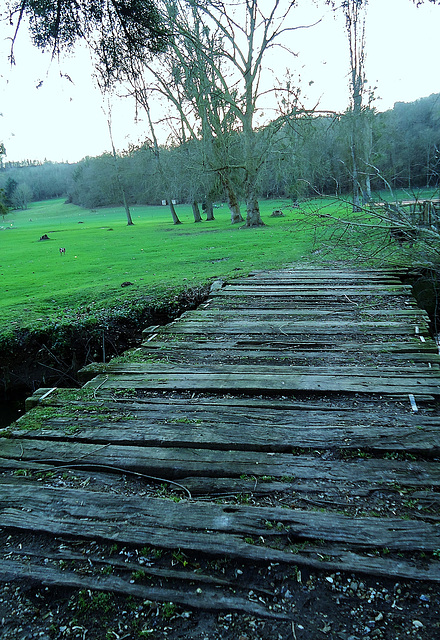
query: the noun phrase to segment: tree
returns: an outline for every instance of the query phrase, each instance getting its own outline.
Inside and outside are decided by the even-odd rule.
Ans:
[[[13,208],[16,209],[26,210],[30,201],[32,200],[33,195],[32,190],[28,184],[22,183],[15,188],[11,198]]]
[[[4,163],[3,159],[6,154],[6,149],[3,142],[0,142],[0,170],[3,169],[4,165]]]
[[[152,148],[156,162],[159,175],[161,179],[161,183],[166,187],[166,198],[168,206],[169,206],[174,225],[180,225],[181,223],[176,211],[174,204],[175,199],[171,189],[170,181],[167,175],[162,156],[162,151],[157,138],[155,125],[153,121],[150,109],[150,106],[146,91],[139,93],[138,96],[139,103],[143,106],[146,114],[152,139]]]
[[[190,136],[204,141],[203,154],[209,162],[209,170],[215,170],[221,177],[231,208],[237,208],[238,200],[233,196],[231,174],[239,172],[247,209],[246,226],[262,226],[258,203],[258,180],[274,135],[286,118],[293,114],[284,114],[271,121],[263,109],[265,96],[276,89],[262,88],[265,69],[263,62],[270,49],[282,43],[282,36],[295,28],[284,26],[294,4],[285,0],[276,0],[268,10],[257,0],[247,0],[243,3],[227,4],[221,1],[210,4],[195,0],[188,6],[177,0],[166,0],[166,22],[170,32],[170,49],[174,57],[168,66],[168,56],[147,67],[156,80],[154,85],[145,80],[142,67],[127,54],[127,64],[121,71],[118,79],[127,79],[136,98],[145,108],[155,90],[166,96],[178,111],[182,130],[181,141],[188,131]],[[231,159],[230,141],[238,152],[237,158]],[[227,150],[225,162],[219,162],[219,154]]]
[[[201,139],[201,170],[205,173],[216,174],[220,179],[231,214],[231,224],[243,222],[234,179],[239,165],[234,152],[234,141],[237,137],[235,115],[231,106],[218,85],[217,79],[218,75],[226,77],[225,58],[223,53],[222,34],[218,26],[204,23],[202,14],[197,5],[192,6],[190,12],[176,11],[174,2],[168,4],[168,17],[172,22],[179,15],[175,31],[176,35],[170,48],[174,56],[167,56],[170,67],[170,77],[172,81],[166,84],[169,99],[180,113],[183,127],[186,126],[191,137]],[[212,187],[205,199],[207,215],[207,219],[213,219],[212,208]],[[162,87],[161,74],[155,76]]]
[[[350,156],[350,167],[352,183],[353,203],[353,208],[356,212],[364,202],[368,201],[371,197],[370,176],[369,165],[372,142],[371,133],[371,124],[369,120],[371,109],[371,104],[365,105],[366,82],[365,73],[365,11],[368,0],[344,0],[342,7],[345,17],[350,59],[350,106],[346,116],[348,120]]]
[[[112,154],[105,153],[96,158],[86,158],[77,164],[73,176],[73,184],[70,191],[69,197],[70,201],[83,207],[93,209],[102,206],[113,205],[120,202],[120,193],[115,178],[114,159]]]
[[[19,183],[12,177],[8,177],[6,184],[4,188],[4,195],[5,203],[7,207],[13,206],[13,199],[14,193]]]
[[[127,67],[121,75],[128,86],[128,91],[146,112],[154,142],[156,135],[151,128],[150,99],[156,95],[165,104],[161,112],[161,124],[166,124],[170,132],[169,141],[182,148],[180,174],[186,185],[186,198],[190,203],[201,197],[205,205],[208,220],[214,220],[212,201],[216,189],[215,174],[220,177],[230,205],[232,222],[242,221],[237,197],[233,191],[233,183],[230,177],[231,163],[227,148],[229,108],[216,92],[212,60],[217,57],[217,38],[211,30],[203,27],[196,7],[192,6],[190,10],[178,12],[174,3],[166,3],[168,29],[172,31],[166,56],[151,60],[147,64],[140,66],[128,58]],[[195,220],[200,218],[194,206]],[[196,142],[197,152],[193,153]]]
[[[258,0],[246,0],[246,3],[230,6],[221,1],[211,4],[200,2],[197,6],[205,26],[214,25],[219,35],[218,41],[221,46],[214,61],[207,51],[204,56],[212,67],[215,84],[213,88],[229,107],[241,134],[243,156],[242,173],[243,177],[242,181],[247,211],[246,226],[251,227],[263,225],[260,215],[258,200],[258,180],[275,131],[282,125],[283,118],[271,122],[270,126],[256,126],[257,116],[264,117],[260,102],[266,92],[261,87],[264,60],[270,49],[281,44],[280,39],[283,34],[293,31],[293,27],[284,27],[294,3],[285,4],[279,0],[275,0],[267,10]],[[217,60],[227,61],[227,75],[217,63]],[[285,51],[289,52],[288,48],[284,46]]]
[[[112,128],[112,114],[111,110],[110,99],[108,101],[107,122],[109,134],[111,145],[114,164],[114,168],[116,179],[121,196],[122,203],[123,203],[126,214],[127,222],[127,226],[134,226],[129,206],[127,201],[125,188],[120,169],[119,159],[114,143]]]
[[[0,214],[4,222],[5,217],[9,212],[8,206],[6,205],[5,198],[5,194],[3,189],[0,189]]]

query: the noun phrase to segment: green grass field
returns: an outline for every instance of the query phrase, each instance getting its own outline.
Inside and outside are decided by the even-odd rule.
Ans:
[[[210,280],[247,273],[253,269],[283,266],[310,254],[313,240],[301,224],[301,213],[284,208],[286,216],[282,218],[269,218],[272,211],[284,203],[267,201],[261,205],[262,216],[267,226],[256,229],[245,229],[230,225],[228,207],[221,207],[215,210],[216,221],[194,224],[190,206],[183,205],[176,207],[183,225],[173,226],[167,207],[140,206],[131,208],[134,226],[127,226],[123,208],[108,208],[95,211],[85,210],[58,200],[32,203],[27,211],[11,212],[0,225],[0,274],[2,286],[0,305],[0,332],[4,334],[14,327],[44,324],[49,317],[61,317],[77,309],[110,307],[148,295],[161,295],[165,290],[199,286]],[[51,239],[43,241],[38,239],[45,233]],[[60,246],[66,249],[65,255],[60,255]],[[125,282],[132,282],[130,286],[120,287]]]
[[[330,198],[312,201],[298,209],[292,208],[289,201],[261,201],[260,205],[265,227],[247,230],[231,223],[226,205],[215,209],[216,221],[194,224],[190,206],[184,205],[176,206],[182,225],[173,226],[168,208],[157,206],[139,206],[131,208],[134,226],[127,226],[124,209],[120,208],[105,208],[94,211],[86,210],[59,199],[32,203],[27,211],[10,212],[0,224],[0,272],[2,291],[0,302],[0,335],[4,336],[17,328],[34,328],[56,322],[71,322],[77,314],[93,316],[97,310],[127,307],[149,296],[154,299],[188,287],[198,287],[217,278],[229,278],[248,273],[254,269],[268,269],[308,260],[314,254],[319,254],[323,228],[332,223],[315,216],[314,223],[307,223],[307,211],[343,212],[344,216],[350,215],[350,208]],[[281,218],[270,218],[271,211],[281,208],[286,215]],[[336,258],[345,258],[342,245],[336,253]],[[42,242],[38,239],[45,233],[51,238]],[[317,223],[320,228],[318,244],[316,230]],[[60,246],[66,249],[65,255],[60,255]],[[131,286],[120,286],[129,281]]]

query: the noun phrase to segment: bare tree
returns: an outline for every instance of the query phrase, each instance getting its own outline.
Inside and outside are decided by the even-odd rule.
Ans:
[[[371,127],[366,116],[365,94],[366,90],[365,65],[365,24],[366,8],[368,0],[344,0],[342,7],[345,16],[346,30],[348,39],[350,67],[350,105],[347,114],[349,125],[350,168],[352,184],[353,204],[353,210],[358,210],[364,202],[370,198],[371,192],[369,185],[369,173],[366,169],[371,149]],[[367,175],[367,180],[361,179]]]
[[[381,181],[388,193],[382,201],[359,205],[356,211],[352,211],[352,201],[338,197],[332,202],[328,196],[304,207],[305,219],[312,229],[320,256],[329,255],[345,258],[364,263],[372,261],[390,265],[394,264],[414,267],[423,272],[428,271],[439,275],[440,253],[440,204],[437,189],[433,189],[430,195],[414,190],[408,191],[406,200],[397,199],[391,185],[376,166],[370,165],[369,169],[377,182]]]
[[[106,117],[112,151],[116,180],[126,214],[127,220],[127,226],[132,226],[134,225],[131,214],[127,199],[124,185],[121,173],[119,159],[114,143],[112,125],[112,111],[110,101],[108,98]]]
[[[213,70],[217,90],[230,108],[243,142],[243,163],[241,169],[243,176],[243,187],[247,208],[246,226],[252,227],[263,225],[260,215],[258,200],[258,178],[276,128],[273,122],[271,127],[257,126],[257,118],[266,119],[261,103],[263,96],[276,88],[264,89],[263,84],[264,67],[263,63],[269,51],[276,46],[282,46],[286,52],[292,53],[283,42],[282,36],[296,29],[285,25],[295,3],[276,0],[268,6],[257,0],[247,0],[242,4],[230,4],[222,1],[209,4],[201,3],[197,6],[205,24],[213,24],[218,32],[222,46],[220,53],[221,59],[227,62],[228,76],[212,60]]]
[[[30,201],[32,200],[33,195],[32,190],[29,185],[25,183],[22,183],[17,186],[12,195],[11,199],[13,208],[16,209],[26,210]]]

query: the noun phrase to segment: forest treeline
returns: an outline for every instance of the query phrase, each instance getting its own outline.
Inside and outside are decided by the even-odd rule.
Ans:
[[[63,196],[71,203],[87,208],[122,204],[122,191],[128,204],[159,204],[169,196],[179,202],[204,204],[217,201],[228,201],[222,167],[217,171],[206,160],[202,142],[195,140],[160,148],[161,166],[158,171],[157,151],[149,139],[142,145],[116,154],[109,152],[97,157],[88,157],[75,164],[25,161],[4,164],[0,171],[0,184],[7,205],[13,209],[26,209],[29,202]],[[264,157],[258,180],[258,198],[288,198],[295,202],[319,194],[350,194],[352,178],[350,166],[350,115],[348,111],[339,115],[299,114],[281,126],[274,135]],[[440,94],[434,94],[411,103],[396,103],[391,111],[381,112],[370,109],[363,115],[369,119],[372,140],[369,162],[359,168],[368,177],[373,191],[387,187],[398,188],[438,187],[440,164]],[[228,181],[239,200],[243,198],[243,141],[241,131],[233,131],[221,143],[228,153]],[[257,134],[263,139],[265,132],[263,128]]]

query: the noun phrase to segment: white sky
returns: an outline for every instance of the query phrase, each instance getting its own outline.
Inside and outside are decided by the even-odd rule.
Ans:
[[[74,162],[88,155],[98,155],[110,147],[106,118],[102,109],[102,99],[91,78],[92,68],[87,52],[79,48],[75,56],[62,60],[61,67],[30,45],[25,28],[21,31],[16,48],[16,66],[11,68],[7,60],[10,32],[2,22],[0,26],[0,57],[1,65],[0,88],[3,99],[0,109],[0,139],[5,143],[8,161],[30,159]],[[426,0],[423,6],[416,8],[411,0],[369,0],[366,33],[367,45],[366,74],[369,85],[376,87],[376,109],[386,110],[398,101],[409,102],[440,91],[440,79],[438,69],[438,34],[440,26],[440,7],[430,5]],[[293,25],[306,24],[322,17],[322,22],[313,28],[293,32],[289,45],[299,56],[289,60],[285,53],[273,62],[279,77],[287,65],[296,76],[300,72],[304,92],[309,98],[308,106],[320,99],[320,109],[344,110],[348,103],[348,49],[343,20],[336,20],[320,1],[318,8],[309,0],[302,0],[290,15]],[[128,99],[121,99],[113,111],[113,130],[116,146],[121,149],[147,135],[144,124],[134,125],[134,106]],[[59,76],[61,71],[70,75],[74,84]],[[35,88],[41,79],[44,84],[39,88]]]

